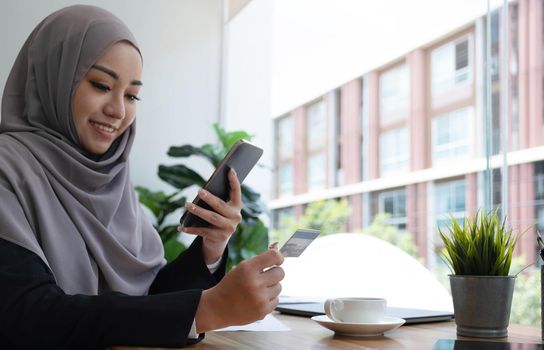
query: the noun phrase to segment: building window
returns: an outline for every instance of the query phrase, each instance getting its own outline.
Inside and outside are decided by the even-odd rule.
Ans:
[[[470,127],[472,111],[472,107],[467,107],[444,114],[432,119],[432,153],[433,163],[452,158],[464,156],[468,155],[470,150]]]
[[[294,181],[293,166],[294,144],[294,139],[293,118],[289,115],[278,120],[277,125],[277,139],[276,143],[277,151],[277,165],[278,175],[277,180],[278,196],[293,194],[293,185]]]
[[[472,79],[472,36],[469,35],[434,49],[431,54],[431,87],[433,96],[441,94],[455,86],[470,83]]]
[[[386,71],[380,75],[379,89],[380,99],[380,116],[382,125],[395,121],[400,117],[404,117],[402,113],[393,113],[396,112],[404,111],[408,108],[409,90],[409,78],[407,64],[403,64],[399,66]]]
[[[399,230],[404,231],[406,230],[407,221],[406,210],[406,191],[403,189],[399,190],[395,190],[391,191],[383,192],[379,194],[379,212],[387,213],[391,216],[386,223],[396,226]]]
[[[535,182],[535,211],[537,230],[542,233],[544,232],[544,161],[539,161],[534,164],[534,168],[535,176],[534,180]]]
[[[434,201],[435,210],[436,226],[442,230],[445,230],[450,221],[452,216],[458,220],[461,225],[466,211],[466,205],[465,201],[466,191],[465,192],[466,187],[465,180],[457,180],[435,184],[435,196]]]
[[[294,220],[295,216],[295,212],[293,207],[286,207],[288,208],[283,208],[275,210],[274,213],[274,229],[281,231],[285,230]]]
[[[380,148],[379,152],[380,162],[380,175],[383,176],[390,174],[408,170],[409,152],[408,129],[404,127],[381,133],[380,138]]]
[[[295,212],[294,207],[287,207],[283,208],[274,210],[273,215],[273,228],[275,229],[269,231],[269,238],[271,242],[279,242],[282,244],[289,238],[292,233],[290,230],[293,226],[295,222]]]
[[[308,168],[307,181],[309,190],[321,189],[326,187],[326,159],[327,125],[325,105],[323,101],[320,101],[309,106],[307,110],[307,170]]]
[[[334,169],[335,173],[334,186],[340,186],[344,184],[344,173],[342,161],[342,155],[343,141],[342,132],[343,134],[342,125],[342,119],[343,119],[341,106],[342,96],[341,89],[337,89],[335,92],[335,112],[334,119],[335,123],[334,138]]]

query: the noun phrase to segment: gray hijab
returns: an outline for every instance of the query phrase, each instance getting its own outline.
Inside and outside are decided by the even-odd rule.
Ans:
[[[125,39],[137,47],[134,37],[123,23],[109,12],[96,7],[76,5],[62,9],[45,18],[32,32],[22,48],[9,75],[3,94],[0,124],[0,237],[29,250],[39,256],[52,271],[59,286],[68,294],[79,293],[93,295],[112,290],[134,295],[144,295],[164,262],[162,245],[158,235],[141,209],[129,178],[128,156],[133,142],[135,131],[134,123],[101,157],[92,157],[82,148],[73,122],[71,100],[76,86],[90,68],[112,44]]]

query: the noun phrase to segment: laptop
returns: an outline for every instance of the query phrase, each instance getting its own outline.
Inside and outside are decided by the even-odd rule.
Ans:
[[[404,319],[406,324],[428,323],[431,322],[447,321],[454,318],[454,314],[449,311],[441,311],[420,309],[389,307],[389,305],[386,310],[386,316],[395,317]],[[285,314],[310,317],[318,315],[324,315],[324,302],[297,302],[299,303],[286,302],[277,304],[276,310]]]

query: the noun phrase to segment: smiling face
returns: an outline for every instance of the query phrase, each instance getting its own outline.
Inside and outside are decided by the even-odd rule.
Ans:
[[[125,130],[134,122],[136,114],[136,104],[141,83],[142,63],[139,52],[128,42],[122,41],[111,46],[105,53],[89,70],[77,86],[72,99],[72,108],[75,126],[80,141],[85,150],[94,155],[102,155],[107,151],[115,139],[122,135]]]

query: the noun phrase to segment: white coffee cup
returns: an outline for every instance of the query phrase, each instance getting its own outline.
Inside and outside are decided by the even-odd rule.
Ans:
[[[324,307],[326,315],[331,319],[337,322],[354,323],[378,323],[382,321],[385,315],[386,305],[386,300],[383,298],[334,298],[326,300]]]

